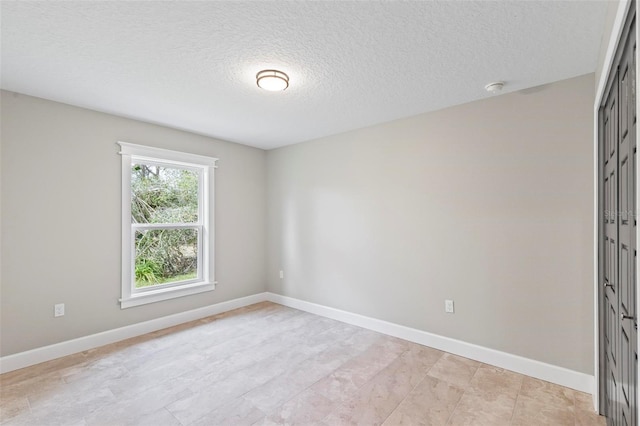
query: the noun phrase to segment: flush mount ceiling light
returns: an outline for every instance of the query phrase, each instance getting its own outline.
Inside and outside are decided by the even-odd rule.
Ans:
[[[485,90],[492,94],[496,94],[502,90],[504,86],[504,82],[498,81],[500,82],[496,82],[490,83],[485,86]]]
[[[276,70],[263,70],[257,73],[256,78],[258,87],[270,91],[283,91],[288,87],[289,83],[289,79],[288,75],[283,72]]]

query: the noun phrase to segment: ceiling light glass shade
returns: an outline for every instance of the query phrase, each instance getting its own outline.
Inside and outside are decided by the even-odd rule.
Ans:
[[[258,87],[270,91],[283,91],[288,87],[289,83],[289,79],[288,75],[283,72],[276,70],[264,70],[257,73],[256,78]]]

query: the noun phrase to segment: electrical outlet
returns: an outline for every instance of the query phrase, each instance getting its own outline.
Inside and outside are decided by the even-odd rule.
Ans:
[[[54,317],[58,317],[66,315],[65,314],[65,306],[62,302],[61,304],[55,304],[54,307]]]
[[[281,269],[279,273],[280,279],[283,279],[284,277],[284,271],[282,270]]]
[[[445,300],[445,312],[448,313],[454,313],[454,301],[452,300]]]

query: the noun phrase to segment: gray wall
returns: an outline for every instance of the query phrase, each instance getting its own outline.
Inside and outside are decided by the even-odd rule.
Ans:
[[[1,295],[1,352],[2,356],[263,291],[265,287],[266,204],[265,195],[266,164],[265,151],[23,95],[1,92],[1,147],[2,214],[1,219],[2,248]],[[117,301],[120,296],[121,186],[118,140],[219,157],[216,179],[215,208],[216,235],[215,246],[216,278],[220,283],[215,291],[153,304],[121,310]],[[54,303],[66,303],[66,316],[53,318]]]
[[[263,291],[266,277],[270,291],[374,317],[588,373],[593,374],[592,205],[593,196],[592,119],[594,76],[589,75],[544,86],[538,92],[509,94],[268,152],[163,127],[21,95],[1,91],[0,183],[1,245],[1,352],[2,356]],[[117,302],[120,295],[120,162],[115,141],[120,140],[220,157],[216,178],[216,277],[221,283],[214,292],[122,310]],[[65,302],[67,314],[53,319],[53,303]],[[444,298],[455,299],[456,314],[444,314]],[[285,270],[285,279],[279,280],[278,270]]]
[[[593,126],[594,74],[551,84],[536,92],[507,94],[443,110],[268,152],[268,289],[273,292],[385,320],[587,373],[593,375]],[[444,299],[455,299],[456,314],[444,314]],[[284,269],[284,280],[279,279],[278,270]]]

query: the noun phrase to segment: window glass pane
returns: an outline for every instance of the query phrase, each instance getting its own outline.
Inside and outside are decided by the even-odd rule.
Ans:
[[[139,230],[135,232],[135,288],[139,288],[188,280],[197,278],[198,252],[198,229],[156,229],[154,230]]]
[[[198,221],[198,173],[194,171],[149,164],[132,164],[131,177],[131,186],[132,196],[131,205],[132,223],[194,223]]]

